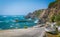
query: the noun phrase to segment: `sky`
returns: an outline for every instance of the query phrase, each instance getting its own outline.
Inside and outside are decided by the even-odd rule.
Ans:
[[[26,15],[30,12],[32,12],[36,10],[43,9],[49,8],[48,7],[49,3],[54,1],[56,0],[0,0],[0,15]]]

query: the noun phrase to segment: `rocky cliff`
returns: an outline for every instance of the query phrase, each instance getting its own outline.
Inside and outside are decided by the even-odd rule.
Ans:
[[[55,16],[60,15],[60,0],[56,0],[56,1],[50,3],[47,9],[43,10],[39,17],[43,22],[44,23],[48,22],[46,21],[52,22],[56,22],[54,21],[55,17]],[[59,18],[59,20],[60,20],[60,19]]]
[[[55,16],[59,15],[60,18],[60,0],[56,0],[56,1],[50,3],[47,9],[38,10],[33,12],[32,14],[28,14],[28,16],[31,15],[29,16],[33,18],[33,15],[35,18],[35,16],[39,18],[41,22],[42,20],[42,23],[46,23],[47,21],[52,22],[56,22],[54,21],[55,17]],[[59,17],[58,19],[60,20]]]
[[[51,19],[52,17],[60,14],[60,0],[55,1],[54,4],[51,6],[47,7],[51,9],[50,12],[48,16],[49,19]],[[50,3],[51,4],[51,3]],[[50,20],[51,21],[51,20]]]
[[[43,11],[45,9],[41,9],[39,10],[35,10],[35,11],[31,13],[32,12],[29,13],[24,17],[29,18],[35,19],[33,18],[37,17],[38,18]]]

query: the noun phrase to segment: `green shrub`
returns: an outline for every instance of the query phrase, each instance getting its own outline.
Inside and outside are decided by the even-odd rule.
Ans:
[[[27,27],[29,26],[24,26],[25,29],[29,28]]]
[[[50,8],[51,7],[57,2],[55,1],[56,2],[51,2],[48,7]]]
[[[50,22],[56,22],[54,21],[55,19],[55,15],[54,15],[50,18]]]
[[[60,26],[60,21],[56,22],[57,24],[56,25]]]
[[[57,37],[60,37],[60,34],[58,34]]]
[[[60,15],[56,15],[54,20],[56,21],[60,21]]]
[[[55,18],[56,19],[54,19],[58,26],[60,26],[60,15],[56,15]]]

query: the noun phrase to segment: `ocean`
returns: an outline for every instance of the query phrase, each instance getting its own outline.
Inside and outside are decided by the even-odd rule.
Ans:
[[[1,14],[0,19],[0,30],[13,29],[20,29],[21,27],[21,29],[25,27],[29,27],[27,28],[35,26],[37,23],[38,22],[34,22],[38,19],[36,18],[32,19],[30,18],[26,19],[25,16],[19,16],[21,15],[15,16],[16,15],[11,16],[5,15],[7,16],[4,15],[3,17]]]

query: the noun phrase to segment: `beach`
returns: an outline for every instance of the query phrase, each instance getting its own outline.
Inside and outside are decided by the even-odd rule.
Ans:
[[[34,28],[21,29],[17,29],[5,30],[1,30],[0,33],[0,37],[43,37],[45,33],[45,31],[44,27],[36,28],[32,27]]]

